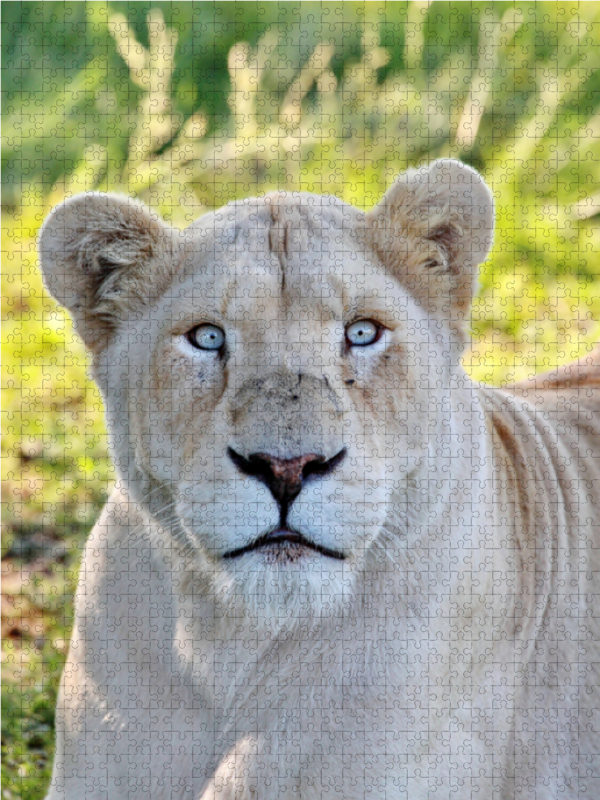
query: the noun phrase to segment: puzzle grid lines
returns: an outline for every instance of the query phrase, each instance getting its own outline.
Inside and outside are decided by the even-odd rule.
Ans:
[[[4,2],[2,6],[3,147],[2,242],[4,284],[2,629],[3,649],[2,798],[73,797],[203,797],[284,796],[489,797],[581,798],[599,795],[598,734],[598,458],[600,175],[600,4],[594,3],[242,3]],[[157,520],[177,504],[164,479],[193,471],[196,483],[178,488],[184,539],[158,545],[139,520],[132,540],[115,533],[128,514],[137,519],[139,497],[112,505],[112,524],[88,537],[129,458],[117,442],[111,456],[104,411],[112,408],[113,440],[127,435],[116,420],[120,379],[152,422],[137,443],[155,476],[147,500]],[[137,216],[132,200],[107,214],[122,227],[106,241],[105,209],[79,207],[75,217],[94,243],[93,255],[74,234],[78,259],[103,275],[81,295],[83,318],[73,304],[79,278],[70,278],[69,244],[62,240],[58,276],[69,283],[63,310],[43,287],[37,241],[42,224],[54,207],[84,192],[116,193],[143,202],[158,217]],[[495,223],[491,252],[486,197],[469,171],[419,173],[430,199],[415,205],[407,177],[391,190],[397,176],[438,159],[455,159],[473,167],[494,193]],[[199,224],[186,266],[167,290],[156,274],[173,277],[161,254],[179,252],[178,231],[231,201],[258,198]],[[189,541],[247,566],[196,585],[186,560]],[[170,329],[181,318],[183,346],[156,375],[147,372],[156,325]],[[110,340],[113,378],[100,377],[114,401],[102,402],[82,339],[101,355]],[[441,436],[429,473],[401,492],[402,467]],[[293,583],[306,555],[304,535],[329,565]],[[351,319],[334,305],[336,273],[362,312]],[[460,358],[477,391],[460,377],[456,337],[460,318],[470,335]],[[147,328],[133,330],[128,316],[136,298],[148,304]],[[57,731],[69,741],[57,744],[64,767],[49,788]],[[206,413],[223,391],[234,405],[235,431],[224,405]],[[429,393],[429,435],[420,441],[425,385]],[[201,495],[217,468],[225,477],[216,495]],[[377,513],[390,506],[388,483],[394,496],[393,512],[375,535]],[[429,495],[447,492],[450,511],[434,511]],[[147,403],[145,392],[159,385],[177,393]],[[214,536],[208,546],[198,525],[199,507]],[[211,265],[211,283],[191,273],[199,262]],[[203,458],[188,445],[188,463],[176,448],[202,440]],[[308,194],[337,196],[350,207],[307,198]],[[389,360],[384,379],[367,353]],[[230,317],[207,317],[227,299]],[[337,617],[345,632],[342,646],[330,624]],[[207,355],[220,351],[226,379]],[[162,583],[144,571],[154,557]],[[370,211],[386,196],[390,215]],[[355,238],[364,211],[372,226]],[[79,623],[72,603],[80,576]],[[114,332],[117,296],[124,327]],[[88,680],[89,700],[73,701]],[[170,645],[156,646],[157,628]],[[185,406],[191,380],[196,400]],[[193,710],[182,722],[174,708]],[[269,530],[284,539],[269,546]],[[286,590],[296,605],[280,605]]]

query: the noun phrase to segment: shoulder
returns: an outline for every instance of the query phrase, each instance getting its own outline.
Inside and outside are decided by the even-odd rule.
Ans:
[[[562,392],[566,390],[587,389],[600,389],[600,344],[593,351],[576,361],[518,382],[511,388],[517,390],[526,390],[546,392]],[[600,406],[600,394],[596,394],[599,408]],[[551,403],[551,394],[547,396]]]

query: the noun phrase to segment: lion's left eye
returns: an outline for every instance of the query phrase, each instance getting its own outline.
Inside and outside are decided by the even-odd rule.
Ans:
[[[380,330],[379,326],[371,320],[360,320],[349,325],[346,329],[346,337],[351,346],[367,346],[373,344],[378,338]]]
[[[188,333],[188,338],[191,344],[195,347],[202,350],[216,351],[221,349],[225,341],[225,335],[222,329],[212,324],[203,324],[195,328]]]

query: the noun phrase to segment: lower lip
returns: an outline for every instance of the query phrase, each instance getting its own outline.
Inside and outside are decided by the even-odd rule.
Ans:
[[[280,529],[260,538],[254,546],[241,548],[225,553],[222,558],[229,559],[234,558],[249,552],[266,551],[273,555],[277,554],[279,558],[293,560],[297,559],[309,551],[316,554],[339,560],[344,560],[345,556],[340,552],[316,545],[291,530]]]
[[[310,543],[295,532],[284,529],[280,529],[269,534],[265,537],[259,546],[265,546],[283,543],[292,544],[310,547]]]

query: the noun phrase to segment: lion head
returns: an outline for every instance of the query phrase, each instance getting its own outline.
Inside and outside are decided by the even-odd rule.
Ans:
[[[472,296],[477,267],[490,251],[493,223],[492,195],[474,169],[446,159],[401,176],[376,208],[365,214],[333,197],[281,192],[235,202],[205,216],[184,231],[175,230],[130,198],[91,193],[69,199],[53,211],[41,231],[40,249],[46,284],[56,299],[71,311],[76,328],[94,357],[94,373],[105,400],[112,453],[126,494],[143,508],[160,544],[184,555],[199,580],[199,587],[228,602],[289,617],[335,609],[355,590],[357,578],[423,525],[431,527],[448,502],[448,464],[460,478],[460,452],[477,447],[477,431],[468,430],[468,410],[452,399],[466,379],[460,368],[461,327]]]

